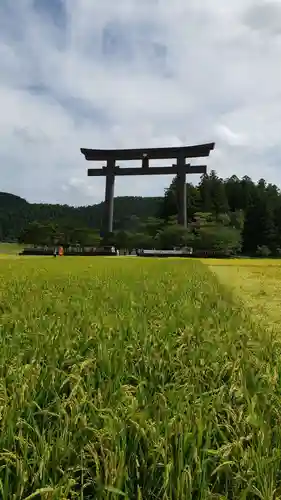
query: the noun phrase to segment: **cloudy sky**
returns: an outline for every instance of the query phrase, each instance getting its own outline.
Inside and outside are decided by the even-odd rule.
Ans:
[[[80,153],[80,147],[105,148],[185,145],[216,141],[216,147],[207,164],[225,178],[234,173],[239,176],[248,175],[255,179],[262,177],[281,186],[281,1],[245,0],[0,0],[0,165],[1,181],[0,190],[20,195],[32,202],[56,202],[73,204],[90,204],[102,201],[104,194],[104,179],[87,178],[87,168],[92,166]],[[171,177],[121,177],[116,181],[116,195],[161,195],[171,181]]]

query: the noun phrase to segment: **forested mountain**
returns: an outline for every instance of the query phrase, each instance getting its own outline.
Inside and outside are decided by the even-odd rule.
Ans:
[[[17,239],[26,226],[34,221],[43,224],[55,224],[60,226],[79,227],[87,227],[93,229],[99,230],[101,223],[104,203],[97,204],[92,206],[78,207],[73,207],[66,205],[38,204],[32,204],[17,196],[6,193],[0,193],[0,241],[8,241]],[[116,229],[121,229],[134,230],[134,217],[145,220],[159,211],[162,202],[162,198],[144,197],[117,197],[114,201],[114,224]]]
[[[170,247],[181,244],[189,244],[198,249],[206,249],[210,248],[234,253],[241,252],[251,255],[281,255],[281,193],[277,185],[267,184],[263,178],[256,183],[246,176],[241,179],[234,176],[224,180],[218,177],[213,170],[207,175],[203,175],[198,186],[187,183],[187,206],[188,228],[184,229],[176,225],[177,205],[175,178],[162,198],[120,197],[115,199],[114,208],[114,234],[111,239],[119,246],[132,247]],[[34,242],[48,243],[55,241],[65,243],[81,243],[97,241],[98,230],[101,226],[103,203],[86,207],[71,207],[66,205],[32,204],[16,196],[0,192],[0,240],[6,241],[20,238],[23,242]]]

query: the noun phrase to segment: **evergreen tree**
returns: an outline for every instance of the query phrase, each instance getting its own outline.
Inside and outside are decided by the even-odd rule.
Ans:
[[[230,211],[234,211],[243,209],[244,208],[242,200],[243,196],[242,195],[242,187],[241,182],[238,178],[238,177],[234,175],[227,179],[224,184],[225,186],[225,191]]]
[[[204,174],[201,178],[198,188],[200,196],[200,211],[205,212],[212,212],[213,207],[212,204],[212,196],[210,179],[208,174]]]
[[[211,196],[211,204],[212,212],[216,214],[229,212],[229,206],[227,197],[225,187],[224,181],[216,175],[215,171],[212,170],[209,177]]]
[[[266,246],[274,253],[278,245],[278,233],[275,221],[274,211],[270,206],[266,198],[259,193],[251,204],[245,211],[245,219],[243,233],[243,250],[247,253],[254,254],[259,246]]]

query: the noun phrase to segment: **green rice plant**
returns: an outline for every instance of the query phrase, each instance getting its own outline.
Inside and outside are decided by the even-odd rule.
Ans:
[[[0,496],[2,500],[35,498],[54,499],[224,499],[276,499],[281,497],[281,393],[280,340],[275,330],[260,328],[249,314],[206,266],[197,260],[69,257],[55,259],[38,257],[0,260]]]

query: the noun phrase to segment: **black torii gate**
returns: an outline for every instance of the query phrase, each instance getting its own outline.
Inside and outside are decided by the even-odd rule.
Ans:
[[[98,169],[88,169],[88,176],[106,176],[105,200],[103,224],[102,230],[104,235],[112,233],[113,228],[114,188],[115,176],[158,175],[177,175],[178,223],[186,227],[187,223],[186,194],[186,174],[205,174],[207,170],[206,165],[195,165],[193,166],[186,162],[186,158],[193,158],[208,157],[215,146],[215,142],[201,145],[178,147],[155,148],[139,149],[121,149],[111,150],[89,149],[81,148],[81,152],[87,161],[106,161],[107,165]],[[149,160],[158,160],[160,159],[176,159],[176,163],[171,166],[149,167]],[[137,167],[120,168],[116,165],[116,161],[127,161],[129,160],[141,160],[143,166]]]

